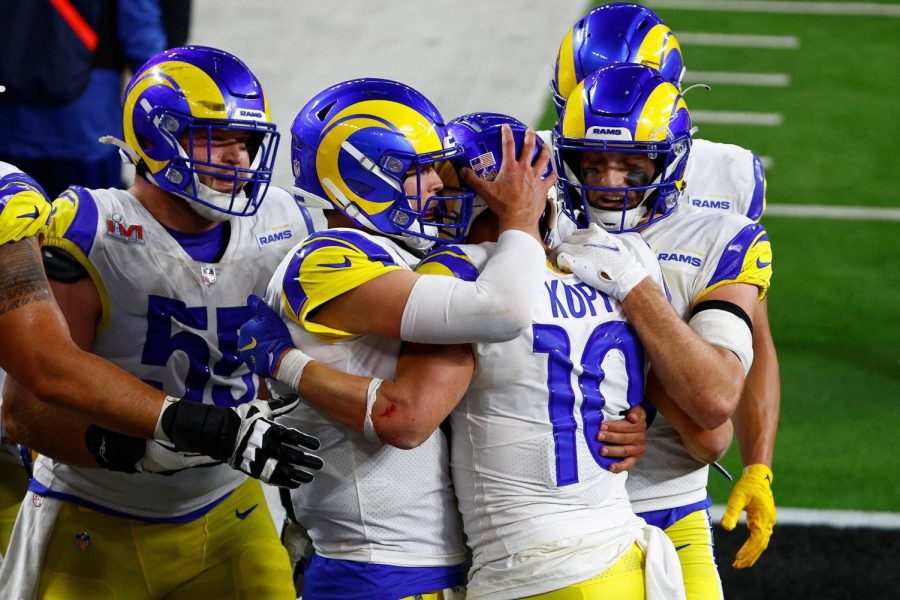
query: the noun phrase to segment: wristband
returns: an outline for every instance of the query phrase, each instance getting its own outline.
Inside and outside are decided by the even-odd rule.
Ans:
[[[374,441],[379,441],[372,418],[372,413],[377,397],[377,391],[383,382],[381,378],[372,378],[368,386],[367,396],[366,413],[363,432],[367,440]]]
[[[307,364],[313,359],[298,349],[292,348],[284,357],[275,375],[277,380],[289,386],[296,393],[298,390],[303,371]]]

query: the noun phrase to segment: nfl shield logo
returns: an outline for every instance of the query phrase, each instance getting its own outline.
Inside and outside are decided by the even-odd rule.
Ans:
[[[91,537],[89,533],[85,532],[80,532],[75,534],[74,546],[78,550],[83,552],[87,550],[89,546],[91,541]]]
[[[33,505],[34,507],[39,508],[42,506],[43,500],[43,496],[37,493],[33,493],[32,499]]]
[[[216,283],[216,272],[214,267],[210,265],[205,265],[201,267],[201,278],[203,285],[210,286]]]

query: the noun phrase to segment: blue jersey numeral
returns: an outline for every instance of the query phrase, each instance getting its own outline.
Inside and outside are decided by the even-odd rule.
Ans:
[[[629,407],[637,406],[643,398],[644,377],[643,370],[644,362],[643,349],[633,329],[624,321],[614,321],[601,324],[592,331],[581,358],[582,373],[577,379],[582,398],[580,409],[583,425],[582,434],[592,456],[598,465],[605,469],[621,459],[600,456],[602,444],[594,438],[604,418],[602,410],[606,402],[600,390],[600,384],[606,376],[601,366],[607,354],[614,349],[620,351],[624,357],[627,380],[627,402]],[[557,325],[535,324],[533,328],[533,352],[548,354],[549,419],[552,424],[556,457],[557,486],[570,485],[579,481],[576,447],[577,422],[574,417],[576,395],[571,382],[571,375],[574,367],[569,336],[565,329]]]
[[[188,307],[183,301],[152,295],[148,298],[148,328],[142,355],[142,364],[164,367],[173,353],[180,350],[188,357],[188,371],[184,382],[186,399],[198,402],[203,402],[204,391],[210,379],[210,365],[211,355],[208,343],[203,337],[187,330],[172,335],[172,320],[186,327],[198,330],[208,330],[208,318],[207,307]],[[218,347],[223,357],[212,366],[212,373],[226,378],[243,365],[237,350],[238,328],[253,315],[248,306],[222,307],[216,309]],[[213,385],[212,396],[215,405],[232,406],[249,401],[255,396],[255,386],[252,375],[248,373],[241,378],[248,390],[238,398],[233,397],[231,385]],[[147,381],[154,386],[162,387],[160,382]]]

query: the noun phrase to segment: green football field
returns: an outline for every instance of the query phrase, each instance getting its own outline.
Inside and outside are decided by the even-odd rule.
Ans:
[[[900,315],[900,220],[844,220],[769,215],[763,218],[773,245],[775,271],[770,298],[770,317],[781,364],[782,410],[774,464],[776,498],[779,506],[872,510],[900,512]],[[711,91],[693,89],[685,97],[700,129],[697,137],[742,145],[754,150],[766,161],[769,207],[788,204],[900,208],[900,107],[900,16],[869,16],[813,14],[779,14],[682,9],[669,2],[646,2],[679,34],[717,33],[768,36],[768,47],[740,47],[689,42],[704,36],[686,35],[682,45],[690,83],[691,72],[767,74],[760,79],[779,82],[769,86],[716,83]],[[759,120],[778,125],[704,123],[700,116],[708,110],[763,114]],[[724,503],[731,484],[712,472],[709,487],[715,503]],[[740,460],[734,447],[722,463],[735,475],[740,474]],[[549,110],[541,126],[550,127],[556,114]]]

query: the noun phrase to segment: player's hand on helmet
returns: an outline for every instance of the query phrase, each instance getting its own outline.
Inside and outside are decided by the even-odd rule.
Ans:
[[[570,235],[554,250],[553,257],[560,268],[571,272],[585,282],[619,301],[623,301],[630,291],[644,279],[649,276],[647,269],[620,240],[597,225],[592,223],[589,228],[576,231]]]
[[[257,400],[229,408],[207,405],[169,397],[161,413],[157,438],[166,438],[177,449],[183,452],[201,454],[227,463],[234,468],[264,482],[284,487],[294,488],[313,479],[313,471],[321,469],[324,464],[319,457],[306,451],[319,449],[318,439],[296,430],[271,421],[272,413],[267,401]]]
[[[238,348],[242,359],[254,373],[267,378],[275,378],[278,364],[283,354],[294,346],[286,324],[259,296],[251,295],[248,299],[248,304],[255,316],[242,325],[239,331]]]
[[[751,535],[738,552],[732,566],[738,569],[752,567],[768,546],[776,520],[776,507],[771,487],[773,476],[771,469],[763,464],[748,465],[740,479],[731,491],[721,522],[722,528],[731,532],[735,527],[741,512],[747,511],[747,524]]]
[[[533,129],[527,128],[519,158],[516,157],[515,143],[512,131],[508,124],[502,124],[501,135],[503,153],[501,167],[495,179],[490,182],[480,178],[471,169],[465,168],[461,170],[460,175],[464,182],[486,201],[492,210],[499,218],[500,230],[517,229],[531,234],[540,240],[538,233],[538,221],[546,206],[547,193],[556,181],[556,175],[552,173],[544,179],[543,175],[551,158],[548,145],[544,145],[538,157],[532,162],[536,141],[536,135]]]
[[[647,413],[643,406],[639,405],[628,410],[622,420],[604,420],[596,437],[597,441],[602,442],[601,455],[606,457],[621,458],[622,460],[609,466],[609,471],[616,473],[626,471],[637,463],[646,451]]]

